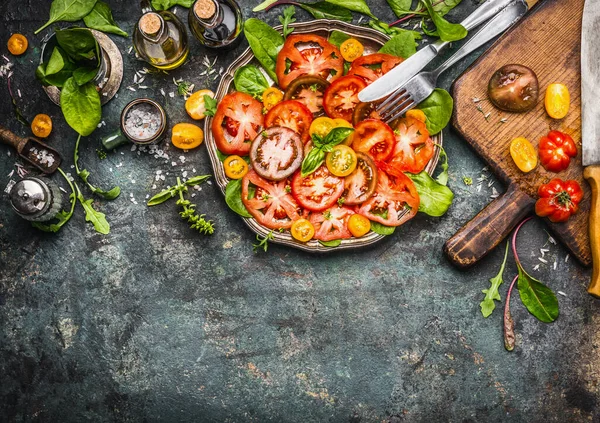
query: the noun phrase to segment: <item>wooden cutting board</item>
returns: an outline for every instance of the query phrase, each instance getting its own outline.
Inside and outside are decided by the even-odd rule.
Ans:
[[[444,250],[451,262],[462,269],[473,265],[501,242],[524,217],[533,214],[538,187],[555,177],[578,180],[586,194],[578,213],[565,223],[554,224],[546,220],[551,230],[583,265],[590,266],[592,261],[588,230],[591,189],[582,177],[581,146],[581,108],[580,49],[581,28],[584,0],[544,0],[513,29],[499,40],[454,83],[453,92],[455,100],[454,127],[483,159],[498,178],[508,186],[506,192],[491,203],[445,243]],[[528,66],[536,72],[540,85],[540,102],[533,111],[523,114],[511,114],[496,109],[487,99],[487,84],[493,73],[501,66],[513,63]],[[525,137],[537,148],[540,139],[551,130],[559,130],[572,136],[579,148],[579,154],[567,170],[557,174],[546,171],[541,165],[529,174],[524,174],[516,167],[509,153],[510,142],[517,137]],[[571,110],[564,120],[554,120],[547,116],[543,100],[546,88],[550,83],[564,83],[571,93]],[[473,99],[482,99],[476,104]]]

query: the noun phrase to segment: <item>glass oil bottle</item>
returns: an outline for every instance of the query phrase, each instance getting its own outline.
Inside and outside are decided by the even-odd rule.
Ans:
[[[218,49],[225,49],[233,48],[239,42],[242,29],[243,19],[241,10],[238,4],[233,0],[196,0],[189,12],[188,21],[191,31],[201,44],[209,48]]]
[[[140,57],[154,67],[163,70],[172,70],[182,65],[187,59],[189,52],[189,48],[186,30],[183,24],[176,15],[168,11],[154,12],[150,6],[148,0],[142,0],[142,8],[143,14],[136,25],[134,32],[133,39],[134,46],[137,53]]]

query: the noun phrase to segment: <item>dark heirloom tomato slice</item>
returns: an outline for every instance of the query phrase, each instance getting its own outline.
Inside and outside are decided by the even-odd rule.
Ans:
[[[343,73],[344,60],[338,48],[330,43],[324,38],[320,36],[308,34],[300,35],[289,35],[277,57],[276,66],[276,73],[280,87],[285,90],[292,81],[300,76],[307,75],[319,76],[323,78],[328,78],[331,74],[331,81],[341,77]]]
[[[250,157],[253,169],[262,177],[270,180],[279,181],[289,177],[300,167],[303,157],[303,144],[298,134],[290,129],[283,127],[272,127],[262,132],[252,143],[250,153]]]
[[[368,200],[374,193],[377,185],[377,177],[378,173],[376,165],[368,155],[361,153],[356,153],[358,162],[357,167],[354,172],[345,178],[344,191],[343,196],[345,205],[352,206],[361,204]]]
[[[332,82],[325,92],[323,103],[327,115],[332,118],[342,118],[351,123],[353,113],[355,108],[360,102],[358,99],[358,93],[368,85],[363,79],[356,76],[344,76]]]
[[[247,94],[239,92],[235,92],[225,96],[218,106],[212,124],[212,132],[218,149],[223,153],[229,155],[247,155],[250,149],[251,141],[256,137],[258,133],[264,125],[264,118],[262,112],[262,104],[258,101]]]
[[[348,228],[348,220],[355,212],[351,209],[347,207],[337,207],[337,206],[320,213],[311,213],[310,220],[315,228],[315,233],[314,238],[321,241],[328,241],[351,238],[352,236]]]
[[[262,225],[270,229],[289,229],[294,221],[300,219],[300,212],[299,207],[293,196],[289,192],[289,181],[285,180],[277,182],[271,182],[260,177],[254,170],[250,170],[242,179],[242,202],[250,214]],[[251,185],[254,190],[249,189]]]
[[[303,76],[294,80],[287,88],[284,95],[284,100],[297,100],[306,106],[315,117],[324,114],[323,107],[323,99],[324,93],[328,86],[330,85],[328,81],[320,77],[314,76]]]
[[[364,78],[369,84],[373,82],[402,62],[404,59],[384,53],[375,53],[369,55],[363,56],[352,62],[352,65],[348,72],[348,75],[355,75]]]
[[[293,100],[289,100],[276,104],[267,114],[265,118],[265,127],[285,127],[290,129],[297,133],[300,136],[303,143],[307,143],[310,139],[310,135],[309,131],[313,118],[312,114],[307,107],[298,101]]]
[[[355,127],[362,121],[368,119],[376,119],[381,120],[381,117],[375,109],[376,103],[366,103],[360,102],[354,110],[352,117],[352,123]]]
[[[319,169],[303,178],[300,172],[296,173],[292,180],[292,193],[299,204],[304,208],[311,211],[322,211],[334,205],[343,193],[344,189],[344,179],[335,176],[331,174],[324,164]]]
[[[359,123],[356,127],[353,135],[352,148],[357,152],[361,152],[367,154],[373,158],[376,162],[385,161],[391,156],[394,146],[394,133],[390,127],[382,121],[374,119],[368,119]]]
[[[394,175],[389,175],[384,172],[379,172],[378,178],[378,182],[375,194],[359,208],[358,213],[366,217],[370,220],[392,227],[399,226],[414,217],[418,211],[420,202],[417,190],[414,184],[407,176],[400,172]],[[407,209],[408,213],[404,214]]]
[[[398,171],[402,172],[419,173],[424,170],[434,153],[434,144],[424,123],[414,118],[409,117],[398,120],[394,133],[395,137],[395,142],[392,157],[387,164]]]

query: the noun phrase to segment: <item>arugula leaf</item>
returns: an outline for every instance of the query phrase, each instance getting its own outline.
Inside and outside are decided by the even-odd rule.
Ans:
[[[69,185],[71,189],[71,194],[69,195],[69,199],[71,207],[69,211],[61,210],[55,217],[58,221],[52,224],[43,224],[39,222],[33,222],[32,225],[34,227],[45,232],[50,232],[55,233],[59,231],[70,219],[73,215],[76,203],[76,199],[75,190],[73,185],[70,180],[61,168],[59,166],[58,170]]]
[[[166,10],[177,5],[187,8],[190,8],[193,4],[195,0],[151,0],[151,4],[154,10],[159,11]]]
[[[294,31],[294,28],[288,28],[289,24],[296,22],[296,19],[294,18],[295,12],[295,6],[290,6],[285,8],[283,12],[283,16],[279,16],[278,18],[280,22],[283,26],[283,33],[284,39]]]
[[[51,5],[50,10],[50,16],[48,21],[33,33],[37,34],[44,29],[53,23],[61,21],[72,22],[78,21],[88,15],[95,6],[96,0],[54,0]]]
[[[205,104],[205,113],[204,111],[205,116],[215,116],[217,108],[217,102],[214,98],[209,95],[204,95],[203,97]]]
[[[323,241],[319,240],[319,243],[324,246],[334,248],[332,247],[337,247],[342,244],[342,240],[338,239],[339,240]]]
[[[227,204],[230,208],[232,210],[242,217],[250,218],[252,216],[247,210],[242,201],[242,179],[232,180],[228,183],[226,187],[225,198]]]
[[[417,44],[414,37],[414,33],[407,31],[400,33],[395,35],[387,42],[382,46],[379,52],[389,54],[406,59],[416,53],[416,48]]]
[[[377,19],[372,13],[369,8],[365,0],[324,0],[327,2],[337,6],[343,8],[366,15],[372,18]]]
[[[252,96],[261,96],[265,90],[267,90],[270,86],[260,70],[254,65],[249,64],[236,69],[234,76],[234,82],[236,90],[246,93]]]
[[[76,132],[83,136],[88,136],[96,129],[101,119],[101,102],[99,94],[93,83],[89,82],[81,87],[76,83],[74,78],[70,77],[65,83],[60,96],[60,105],[66,121]]]
[[[388,5],[390,6],[392,10],[399,18],[407,14],[415,13],[410,10],[412,5],[413,0],[387,0]]]
[[[93,201],[92,199],[86,200],[83,196],[79,188],[75,182],[74,184],[77,194],[77,198],[84,209],[86,217],[86,221],[92,223],[96,231],[102,234],[108,234],[110,231],[110,226],[106,219],[104,214],[95,210],[92,205]]]
[[[114,200],[119,196],[121,192],[120,187],[116,186],[109,191],[105,191],[92,185],[88,180],[90,172],[85,169],[84,170],[80,170],[78,162],[79,157],[78,153],[79,145],[81,138],[80,134],[75,144],[74,153],[74,161],[75,169],[77,174],[89,188],[93,193],[98,195],[108,200]]]
[[[244,24],[244,32],[250,46],[255,56],[272,79],[277,83],[277,77],[275,73],[275,67],[278,54],[284,43],[284,39],[281,34],[264,22],[254,18],[250,18]]]
[[[503,282],[503,275],[507,261],[508,255],[509,246],[509,242],[507,242],[506,247],[504,259],[499,272],[497,275],[489,280],[491,284],[490,288],[482,290],[482,293],[486,294],[484,300],[480,304],[481,311],[482,315],[486,318],[490,316],[494,310],[496,306],[494,300],[501,301],[501,298],[498,290],[500,286]]]
[[[350,36],[345,33],[342,32],[337,30],[335,30],[331,32],[331,33],[328,40],[329,42],[339,48],[340,47],[342,43],[351,38]]]
[[[259,235],[256,236],[257,244],[253,244],[253,252],[256,253],[262,248],[265,253],[268,249],[268,245],[269,241],[273,240],[274,238],[273,230],[271,230],[264,238]]]
[[[442,131],[449,123],[452,117],[454,102],[452,96],[446,91],[442,89],[436,88],[432,94],[424,101],[420,104],[418,108],[423,111],[427,118],[425,122],[430,135],[435,135]]]
[[[106,3],[100,0],[98,0],[91,12],[83,18],[84,22],[87,27],[102,31],[106,33],[111,33],[125,37],[129,37],[127,33],[118,27],[112,15],[111,7]]]
[[[297,5],[309,13],[316,19],[326,19],[339,20],[347,22],[351,22],[353,18],[351,12],[344,8],[337,7],[336,5],[328,3],[324,1],[319,1],[319,2],[307,4],[301,3]]]
[[[450,189],[434,180],[425,170],[420,173],[416,174],[407,173],[406,175],[414,182],[420,198],[419,211],[433,217],[440,217],[444,215],[452,204],[454,197],[454,195]]]
[[[397,227],[391,227],[383,225],[379,222],[371,221],[371,230],[377,234],[387,236],[391,235],[395,232],[396,228]]]
[[[257,12],[265,10],[266,8],[272,4],[277,2],[279,0],[265,0],[265,1],[256,6],[254,9],[252,9],[253,12]]]
[[[522,302],[531,314],[539,320],[546,323],[551,323],[558,317],[559,313],[558,301],[552,290],[542,283],[529,275],[523,268],[519,262],[517,262],[518,271],[519,273],[517,285]]]
[[[442,171],[438,176],[436,179],[437,182],[442,185],[447,186],[449,177],[448,172],[449,167],[447,154],[444,149],[441,145],[438,145],[438,146],[440,150],[440,154],[439,156],[441,160],[441,164],[440,165],[442,169]]]
[[[448,42],[457,41],[463,39],[468,35],[468,30],[460,24],[454,24],[449,22],[439,13],[434,10],[431,0],[421,0],[425,6],[429,14],[429,15],[437,29],[437,32],[441,40]]]

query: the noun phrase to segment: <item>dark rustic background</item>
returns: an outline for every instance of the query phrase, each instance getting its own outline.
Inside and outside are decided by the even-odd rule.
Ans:
[[[488,175],[480,159],[450,130],[444,131],[444,143],[450,158],[450,185],[457,197],[448,215],[440,219],[419,216],[381,243],[360,251],[315,256],[271,244],[267,253],[252,253],[254,236],[228,207],[215,186],[205,185],[195,198],[200,211],[215,221],[217,230],[210,238],[195,233],[178,217],[175,203],[148,209],[144,198],[171,183],[183,172],[212,173],[205,147],[187,153],[184,165],[170,166],[182,154],[164,143],[170,163],[124,148],[99,161],[99,139],[116,127],[122,106],[137,96],[149,96],[164,104],[171,122],[188,121],[181,96],[162,98],[160,90],[175,91],[172,77],[193,81],[197,88],[217,86],[199,76],[203,56],[216,57],[192,38],[190,61],[168,75],[148,75],[148,90],[129,91],[135,72],[146,65],[128,53],[132,40],[110,35],[123,51],[125,74],[119,97],[103,108],[104,125],[82,143],[81,160],[99,186],[120,185],[124,193],[115,202],[96,201],[97,208],[106,214],[112,229],[107,237],[95,233],[79,209],[59,234],[42,234],[12,213],[5,193],[0,199],[0,421],[54,421],[359,422],[509,421],[538,422],[594,421],[598,404],[598,303],[584,292],[591,273],[567,257],[564,247],[551,244],[544,223],[537,219],[527,225],[519,241],[520,256],[532,274],[565,295],[559,295],[561,317],[549,326],[533,319],[513,294],[513,315],[516,321],[517,349],[511,354],[503,349],[500,306],[488,320],[480,315],[481,292],[500,265],[504,250],[497,250],[470,271],[460,272],[449,266],[440,249],[445,240],[489,202],[494,189],[504,190],[492,177],[477,187],[479,178]],[[3,0],[0,5],[0,52],[14,62],[13,88],[22,91],[17,103],[29,120],[39,113],[51,114],[55,127],[48,141],[65,155],[64,169],[70,173],[75,135],[34,78],[43,34],[32,34],[48,17],[49,1]],[[14,119],[5,78],[0,78],[0,123],[23,136],[30,131]],[[109,1],[117,21],[130,35],[140,11],[136,1]],[[27,53],[17,59],[7,54],[6,41],[12,32],[25,33],[31,45]],[[0,192],[7,185],[15,162],[15,152],[0,145]],[[446,73],[441,83],[446,89],[478,54]],[[368,1],[375,14],[389,22],[392,14],[384,0]],[[450,16],[458,21],[476,7],[477,0],[465,0]],[[246,48],[245,42],[232,53],[219,55],[216,68],[225,67]],[[503,299],[516,268],[510,259],[501,292]],[[244,17],[250,17],[256,2],[243,1]],[[170,173],[152,190],[156,170]],[[256,15],[274,24],[279,11]],[[177,6],[177,14],[187,22],[187,10]],[[545,264],[539,261],[541,247],[548,250]],[[472,177],[474,184],[466,187],[462,177]],[[299,9],[299,20],[310,18]]]

